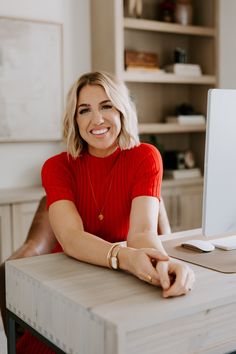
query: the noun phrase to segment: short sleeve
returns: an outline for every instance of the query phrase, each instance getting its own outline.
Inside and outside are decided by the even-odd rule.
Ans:
[[[158,150],[153,145],[147,144],[142,144],[136,158],[138,158],[137,167],[135,174],[134,182],[132,190],[132,194],[131,197],[132,199],[138,196],[152,196],[156,197],[160,200],[161,192],[161,187],[163,172],[163,168],[162,159],[160,154]]]
[[[74,184],[74,180],[71,167],[70,169],[70,162],[68,157],[66,153],[62,153],[51,158],[47,160],[44,164],[42,168],[41,174],[42,180],[42,184],[45,190],[47,197],[47,208],[56,201],[61,200],[69,200],[75,202]]]

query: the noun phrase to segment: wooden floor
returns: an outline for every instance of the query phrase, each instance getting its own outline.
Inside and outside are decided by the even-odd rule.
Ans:
[[[2,324],[1,315],[0,317],[0,354],[7,354],[7,346],[5,333],[4,333]]]

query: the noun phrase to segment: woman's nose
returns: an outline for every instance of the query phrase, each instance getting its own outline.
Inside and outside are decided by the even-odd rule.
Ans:
[[[93,116],[92,119],[95,124],[102,124],[104,121],[104,119],[101,111],[97,110],[93,112]]]

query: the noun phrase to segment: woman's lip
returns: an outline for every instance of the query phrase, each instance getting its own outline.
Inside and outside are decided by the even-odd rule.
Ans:
[[[91,134],[96,135],[102,135],[108,132],[109,128],[102,128],[98,129],[92,129],[90,132]]]

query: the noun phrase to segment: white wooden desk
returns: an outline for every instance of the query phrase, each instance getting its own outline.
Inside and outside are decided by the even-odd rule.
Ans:
[[[68,257],[63,254],[54,254],[7,262],[6,275],[7,308],[20,319],[28,324],[43,336],[67,353],[92,354],[171,354],[210,353],[214,354],[231,352],[236,349],[236,274],[224,274],[193,265],[190,266],[195,270],[197,279],[194,290],[186,296],[169,299],[162,298],[160,289],[139,280],[131,275],[79,262]],[[183,237],[183,232],[171,237]],[[169,239],[166,235],[163,239]]]

